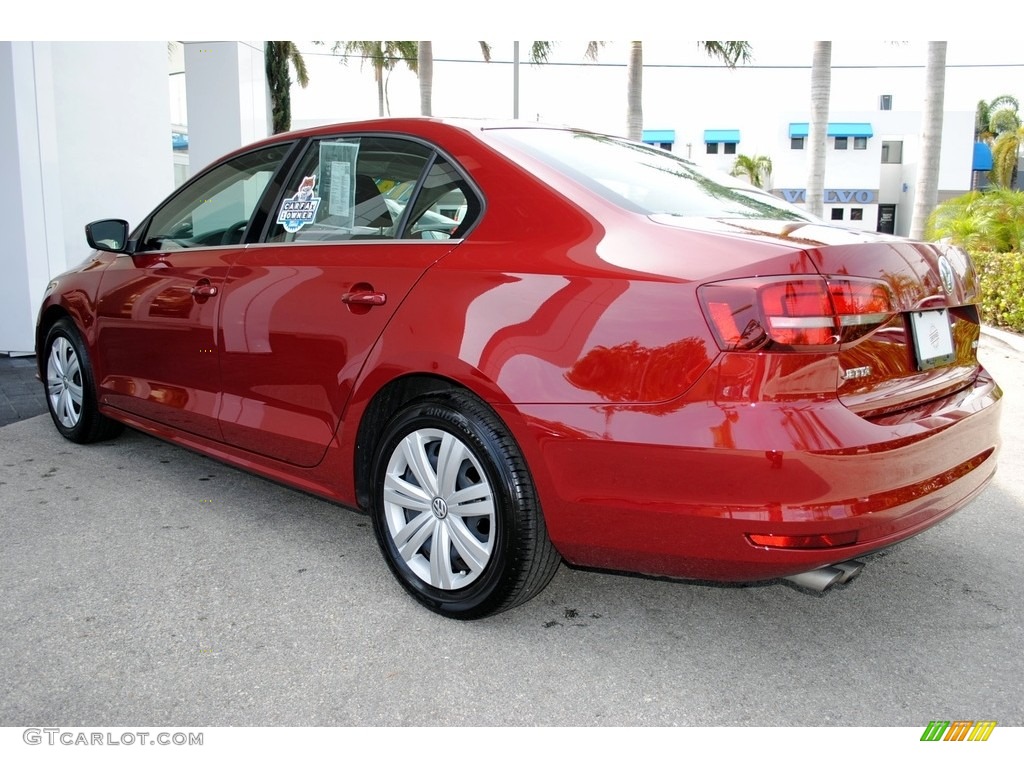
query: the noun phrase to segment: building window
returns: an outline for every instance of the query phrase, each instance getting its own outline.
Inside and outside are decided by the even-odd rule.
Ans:
[[[851,220],[858,221],[863,220],[863,208],[851,208]]]
[[[866,150],[867,146],[867,137],[854,137],[854,150]]]
[[[706,145],[706,154],[718,154],[718,142],[708,142]]]
[[[840,208],[831,208],[831,220],[844,220],[844,209]]]
[[[848,149],[848,137],[839,137],[835,137],[834,146],[836,150],[844,150]]]
[[[791,149],[798,150],[803,150],[805,147],[805,137],[791,137]]]
[[[724,142],[724,154],[736,154],[737,144],[734,142]]]
[[[673,143],[669,142],[661,142],[657,144],[659,148],[667,151],[671,151],[673,147]]]
[[[881,162],[884,164],[902,164],[902,141],[882,141],[882,148]]]
[[[887,95],[881,95],[880,100],[879,109],[883,111],[888,111],[892,109],[892,95],[891,94]]]

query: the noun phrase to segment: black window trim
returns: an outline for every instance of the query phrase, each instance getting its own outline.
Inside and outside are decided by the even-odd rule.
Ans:
[[[244,242],[255,245],[279,246],[283,243],[267,241],[275,222],[272,213],[278,209],[295,179],[301,159],[313,142],[333,141],[346,138],[381,138],[406,140],[424,147],[431,152],[417,180],[405,210],[397,224],[399,233],[404,234],[407,212],[418,195],[429,171],[439,159],[449,163],[456,171],[476,197],[479,204],[479,211],[474,222],[457,238],[435,241],[439,243],[451,243],[461,241],[475,228],[486,212],[486,199],[477,184],[461,165],[432,142],[411,134],[394,131],[353,131],[338,133],[321,133],[309,136],[296,143],[299,147],[287,158],[288,166],[282,165],[279,169],[279,178],[283,180],[266,213],[266,220],[258,237]],[[348,240],[330,241],[331,245],[378,243],[387,244],[410,243],[424,243],[429,241],[397,238],[380,240]],[[295,242],[287,245],[324,245],[324,242]],[[263,203],[268,197],[261,200],[260,209]]]

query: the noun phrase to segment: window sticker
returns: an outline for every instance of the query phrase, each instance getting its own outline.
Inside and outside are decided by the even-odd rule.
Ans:
[[[315,196],[317,175],[304,177],[295,195],[284,199],[276,222],[282,224],[287,232],[294,233],[299,231],[303,226],[313,223],[321,198]]]
[[[343,142],[321,142],[319,149],[319,170],[321,181],[321,193],[327,198],[329,215],[340,219],[343,226],[354,227],[355,221],[355,172],[359,149],[359,143]]]

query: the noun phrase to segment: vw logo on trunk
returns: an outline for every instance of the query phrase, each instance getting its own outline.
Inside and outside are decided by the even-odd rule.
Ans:
[[[954,274],[952,267],[945,256],[941,256],[938,261],[938,266],[940,278],[944,289],[948,295],[952,295],[955,289]]]

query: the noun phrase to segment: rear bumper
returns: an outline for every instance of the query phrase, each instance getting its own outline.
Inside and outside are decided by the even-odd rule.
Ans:
[[[550,536],[565,559],[574,564],[668,576],[725,581],[751,581],[785,576],[856,557],[906,539],[941,521],[971,501],[991,480],[996,467],[1001,390],[983,369],[973,384],[897,424],[872,424],[833,399],[721,404],[713,399],[682,404],[675,409],[615,406],[519,406],[516,416],[527,428],[519,438],[535,476]],[[756,534],[776,536],[823,536],[849,544],[808,548],[757,546],[749,538]]]

